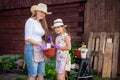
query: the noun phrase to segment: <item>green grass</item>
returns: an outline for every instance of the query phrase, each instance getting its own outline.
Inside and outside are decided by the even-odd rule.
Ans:
[[[103,77],[99,74],[95,72],[92,72],[94,77],[94,80],[120,80],[119,76],[118,74],[117,78],[113,78],[115,79],[111,78],[101,78]]]
[[[27,80],[27,78],[18,78],[15,80]]]

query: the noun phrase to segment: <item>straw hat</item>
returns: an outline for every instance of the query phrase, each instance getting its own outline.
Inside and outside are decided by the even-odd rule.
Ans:
[[[54,20],[54,25],[50,27],[53,28],[58,27],[64,25],[64,27],[68,27],[67,26],[66,24],[65,26],[63,22],[62,19],[59,18]]]
[[[39,5],[33,5],[30,10],[31,10],[32,15],[36,14],[35,13],[36,10],[37,12],[37,10],[45,12],[47,14],[53,14],[51,12],[47,12],[47,5],[42,3],[37,4]]]

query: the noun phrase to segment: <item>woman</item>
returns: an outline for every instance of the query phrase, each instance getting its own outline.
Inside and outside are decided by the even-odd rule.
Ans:
[[[45,17],[47,14],[51,14],[51,12],[47,12],[47,5],[42,3],[37,4],[39,5],[33,5],[31,8],[31,10],[32,16],[26,21],[25,26],[25,37],[26,49],[25,53],[26,63],[28,71],[28,80],[35,80],[35,79],[37,75],[37,80],[43,80],[43,79],[45,72],[45,63],[44,61],[40,62],[35,62],[34,57],[35,59],[33,48],[33,46],[43,47],[42,41],[43,43],[44,39],[45,41],[48,33],[48,29]],[[43,54],[41,50],[40,54],[43,56]]]
[[[54,25],[52,27],[58,35],[56,38],[55,42],[55,46],[57,50],[56,57],[56,66],[57,76],[57,80],[65,80],[65,71],[69,71],[70,69],[70,59],[69,50],[71,50],[71,38],[69,34],[67,33],[66,28],[65,30],[66,24],[65,26],[62,20],[63,19],[58,18],[59,19],[54,20]]]

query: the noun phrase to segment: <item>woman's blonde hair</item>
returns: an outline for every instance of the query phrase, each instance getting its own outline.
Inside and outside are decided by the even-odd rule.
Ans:
[[[48,34],[49,34],[47,22],[45,17],[44,19],[40,20],[41,23],[45,31],[45,35],[43,36],[43,40],[47,41]]]

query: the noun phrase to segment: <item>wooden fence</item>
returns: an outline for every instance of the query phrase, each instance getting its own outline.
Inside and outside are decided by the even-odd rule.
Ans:
[[[98,71],[96,72],[101,73],[103,78],[116,78],[117,74],[117,68],[118,60],[119,44],[119,32],[113,33],[107,33],[103,32],[99,33],[95,33],[91,32],[89,38],[88,47],[89,51],[89,55],[86,56],[90,57],[93,70]]]

